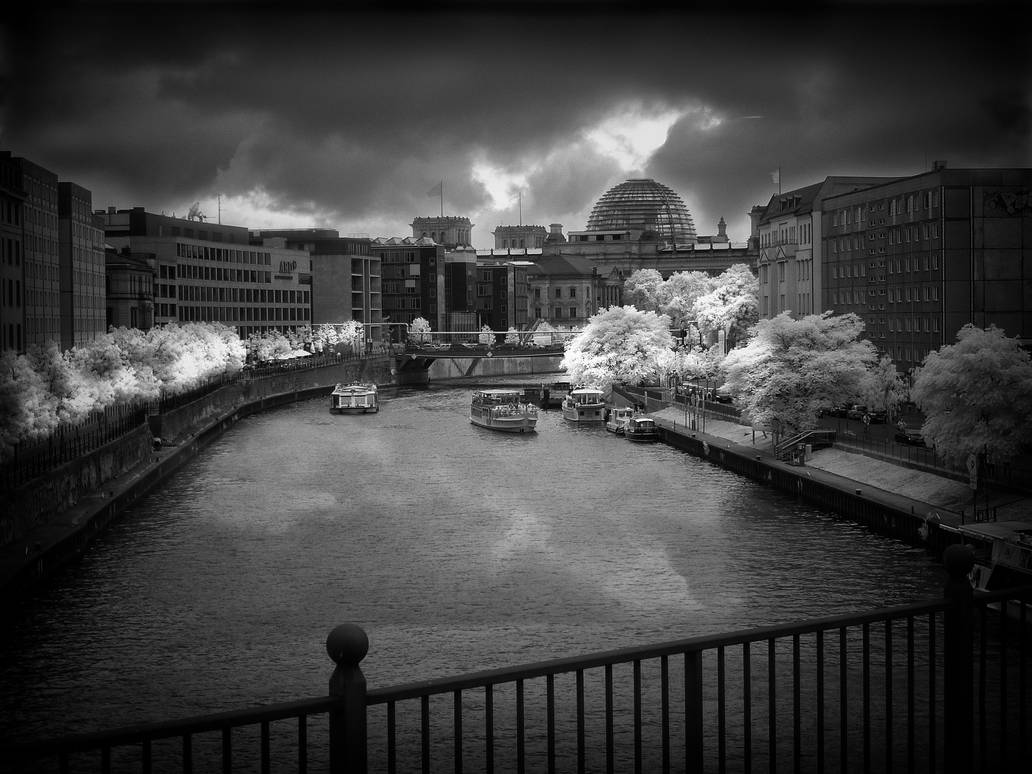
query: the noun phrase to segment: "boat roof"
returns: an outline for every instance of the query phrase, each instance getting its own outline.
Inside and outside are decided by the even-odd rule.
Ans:
[[[603,390],[599,388],[589,387],[576,387],[569,392],[574,393],[595,393],[602,394]]]
[[[374,384],[360,383],[351,383],[347,384],[339,383],[335,387],[335,391],[354,391],[358,390],[365,391],[376,391],[378,387]]]
[[[487,388],[475,390],[475,394],[488,395],[494,396],[501,395],[519,395],[523,393],[522,389],[514,388]]]
[[[1009,520],[1011,521],[986,522],[958,525],[957,529],[962,532],[979,537],[1004,540],[1032,534],[1032,522],[1020,520]]]

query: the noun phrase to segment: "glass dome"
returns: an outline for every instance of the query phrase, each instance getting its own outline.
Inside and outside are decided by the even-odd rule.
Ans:
[[[666,186],[651,179],[632,179],[619,184],[608,191],[598,200],[592,210],[586,230],[595,231],[632,230],[657,233],[659,241],[674,243],[692,243],[696,241],[696,232],[692,217],[680,196]]]

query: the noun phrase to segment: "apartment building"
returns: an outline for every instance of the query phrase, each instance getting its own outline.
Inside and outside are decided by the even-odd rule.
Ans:
[[[20,180],[20,167],[12,158],[10,152],[0,153],[0,350],[24,351],[25,345],[24,316],[24,250],[23,245],[24,193]]]
[[[854,312],[864,319],[867,337],[905,372],[920,364],[927,353],[955,341],[957,331],[968,322],[982,328],[994,325],[1032,347],[1032,169],[951,169],[938,161],[930,171],[826,199],[821,216],[824,281],[822,306],[837,313]]]
[[[428,321],[433,331],[448,331],[445,298],[445,246],[428,236],[377,238],[371,241],[371,253],[379,260],[382,279],[382,306],[384,323],[408,325],[420,316]]]

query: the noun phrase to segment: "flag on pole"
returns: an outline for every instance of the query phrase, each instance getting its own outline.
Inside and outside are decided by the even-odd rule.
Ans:
[[[780,167],[770,173],[773,184],[780,184]]]
[[[428,197],[434,197],[443,195],[443,181],[441,181],[426,193]]]

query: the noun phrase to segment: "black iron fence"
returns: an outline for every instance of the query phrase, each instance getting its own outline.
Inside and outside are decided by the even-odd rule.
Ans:
[[[890,771],[959,773],[1021,770],[1032,750],[1032,681],[1029,674],[1032,587],[975,595],[967,577],[974,561],[969,547],[953,544],[943,556],[948,576],[943,599],[869,612],[592,654],[369,691],[359,665],[369,647],[365,632],[351,623],[336,627],[327,638],[327,650],[336,665],[328,696],[254,709],[37,742],[0,751],[27,771],[224,771],[441,772],[605,771],[610,772]]]
[[[0,482],[6,490],[11,490],[70,461],[80,458],[111,442],[137,429],[147,421],[148,404],[143,402],[129,404],[113,405],[92,413],[78,423],[57,426],[51,435],[42,439],[22,442],[16,445],[9,456],[0,465]]]

